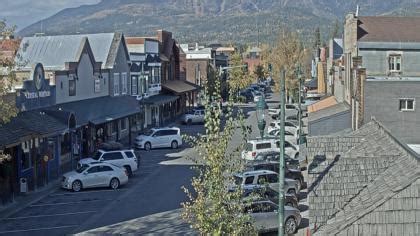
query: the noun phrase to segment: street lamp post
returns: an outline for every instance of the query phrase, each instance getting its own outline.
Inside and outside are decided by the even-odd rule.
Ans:
[[[264,130],[266,125],[265,116],[265,100],[263,96],[261,96],[258,101],[256,105],[256,112],[258,124],[258,128],[260,132],[261,138],[262,140],[264,137]]]
[[[280,104],[281,108],[280,117],[280,150],[279,173],[279,208],[278,219],[279,223],[278,236],[284,236],[284,196],[285,198],[284,191],[284,185],[285,173],[284,169],[285,163],[284,159],[285,153],[285,115],[285,71],[283,68],[281,72],[280,85]]]
[[[298,102],[299,100],[298,107],[298,120],[299,124],[298,135],[298,144],[300,145],[302,141],[302,111],[301,106],[302,100],[301,102],[302,93],[301,95],[302,85],[302,75],[301,66],[302,65],[298,64],[297,69],[297,77],[299,81],[299,97]]]

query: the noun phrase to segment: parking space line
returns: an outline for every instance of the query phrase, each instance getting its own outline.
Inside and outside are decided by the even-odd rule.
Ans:
[[[78,212],[62,213],[57,214],[41,215],[29,216],[15,217],[5,218],[2,220],[14,220],[21,219],[38,218],[46,217],[57,216],[61,216],[72,215],[83,214],[94,213],[97,211],[80,211],[82,212]]]
[[[77,225],[65,225],[63,226],[47,227],[40,228],[36,228],[20,230],[14,230],[4,231],[0,231],[0,234],[5,234],[16,233],[25,232],[34,231],[47,230],[58,229],[65,228],[69,228],[79,226]]]
[[[62,205],[77,204],[84,203],[88,203],[100,201],[111,201],[115,199],[95,199],[97,200],[80,201],[70,202],[54,203],[38,204],[33,204],[29,206],[32,207],[38,207],[47,206]]]
[[[115,190],[109,189],[105,189],[103,190],[86,191],[80,192],[73,192],[61,193],[53,194],[49,194],[49,196],[57,196],[72,195],[76,195],[89,193],[106,192],[115,192],[126,191],[123,189],[119,189]]]

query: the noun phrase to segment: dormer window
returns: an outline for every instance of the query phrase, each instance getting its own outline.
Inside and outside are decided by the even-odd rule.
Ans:
[[[400,72],[401,70],[401,55],[390,55],[389,58],[389,71],[392,72]]]

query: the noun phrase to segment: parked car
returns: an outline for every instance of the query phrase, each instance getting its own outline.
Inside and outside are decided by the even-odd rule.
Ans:
[[[285,164],[287,168],[291,169],[302,170],[300,171],[306,170],[307,164],[302,162],[305,162],[305,160],[297,159],[290,158],[286,153],[284,157],[285,159]],[[268,151],[270,152],[265,152],[257,154],[255,161],[279,161],[280,157],[280,152],[274,151]]]
[[[246,89],[248,90],[244,90],[239,93],[239,95],[245,98],[245,102],[248,103],[253,101],[254,100],[254,96],[250,89]]]
[[[253,197],[253,199],[264,199],[269,200],[275,203],[278,203],[279,199],[279,195],[278,190],[275,190],[270,187],[256,187],[252,186],[254,187],[245,187],[241,190],[243,190],[243,197],[246,198]],[[284,205],[293,207],[297,208],[299,202],[297,197],[293,194],[286,193],[285,196],[285,200]]]
[[[81,167],[82,165],[97,162],[103,162],[115,165],[116,166],[124,168],[127,170],[129,176],[133,176],[133,172],[137,171],[138,167],[138,163],[139,163],[136,155],[133,150],[130,149],[122,150],[104,151],[106,150],[99,149],[94,155],[92,158],[86,158],[82,159],[78,162],[78,166]]]
[[[276,116],[277,117],[272,119],[275,119],[280,115],[281,111],[281,105],[278,105],[278,107],[270,108],[268,110],[268,114],[273,117],[274,116]],[[288,112],[298,112],[298,108],[293,104],[286,104],[285,109],[286,115],[287,113]]]
[[[113,189],[116,189],[128,182],[128,173],[126,169],[119,167],[115,165],[103,162],[93,162],[88,164],[83,164],[74,171],[69,172],[64,174],[62,178],[61,184],[62,188],[68,189],[77,192],[87,188],[102,187],[109,187]]]
[[[236,185],[241,185],[243,189],[244,187],[253,188],[259,188],[264,186],[266,187],[270,187],[277,190],[279,185],[278,180],[278,174],[275,172],[267,170],[256,170],[254,171],[247,171],[240,173],[234,175]],[[297,181],[291,179],[285,178],[284,187],[285,193],[293,194],[297,194],[299,193]]]
[[[278,221],[278,205],[268,200],[263,200],[259,201],[255,201],[251,203],[246,205],[244,209],[244,213],[248,213],[251,217],[254,225],[258,232],[259,233],[264,233],[268,232],[277,231],[279,226]],[[301,221],[301,217],[300,212],[298,209],[288,206],[284,206],[284,222],[285,234],[287,235],[296,233]]]
[[[258,102],[260,98],[262,98],[264,96],[259,90],[255,90],[254,92],[253,90],[253,94],[254,98],[253,97],[254,102]]]
[[[135,142],[136,148],[143,149],[147,151],[151,150],[152,148],[156,148],[169,147],[175,149],[182,145],[182,138],[180,133],[180,129],[176,127],[167,127],[165,128],[153,128],[149,131],[136,137],[136,141]]]
[[[290,132],[290,128],[289,130],[285,130],[285,140],[286,140],[292,143],[297,143],[297,139],[298,133],[294,132]],[[275,138],[279,139],[280,137],[280,129],[275,129],[268,132],[268,134],[264,137],[267,138]]]
[[[285,121],[285,130],[294,134],[297,134],[298,132],[299,126],[290,121]],[[269,125],[267,131],[269,133],[273,131],[274,130],[280,130],[281,127],[280,124],[282,122],[278,121],[271,121]]]
[[[280,150],[280,142],[278,139],[274,138],[268,138],[266,139],[260,139],[248,140],[245,146],[245,150],[242,151],[241,156],[242,158],[246,160],[251,161],[255,160],[257,154],[270,151],[275,151],[279,152]],[[290,142],[286,140],[284,144],[285,146],[285,152],[287,155],[296,159],[299,157],[299,146],[295,145],[294,145]]]
[[[269,170],[274,172],[279,173],[280,166],[278,161],[253,161],[255,162],[248,163],[246,167],[246,169],[250,171],[263,170]],[[300,169],[290,169],[286,167],[284,170],[285,170],[285,178],[293,179],[297,181],[297,191],[300,191],[305,185],[304,177],[301,172]]]
[[[183,115],[181,119],[182,122],[189,125],[199,123],[204,123],[205,117],[205,110],[203,109],[195,109]]]

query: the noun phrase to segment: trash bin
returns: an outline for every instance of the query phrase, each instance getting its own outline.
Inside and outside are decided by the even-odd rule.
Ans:
[[[22,193],[26,193],[28,190],[28,186],[27,179],[25,178],[20,178],[20,192]]]

